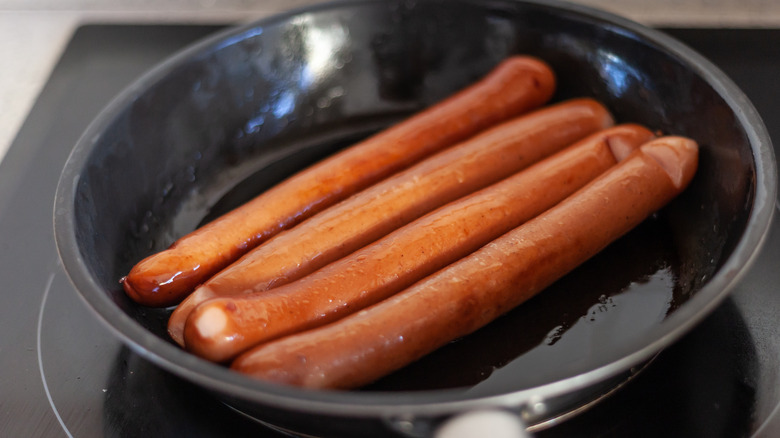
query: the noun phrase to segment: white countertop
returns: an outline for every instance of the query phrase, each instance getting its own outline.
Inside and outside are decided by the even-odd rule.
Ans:
[[[73,32],[80,24],[113,22],[122,23],[237,23],[254,20],[284,10],[319,2],[319,0],[113,0],[0,0],[0,86],[0,161],[12,142]],[[780,27],[780,0],[576,0],[576,2],[610,11],[647,25],[733,27]]]

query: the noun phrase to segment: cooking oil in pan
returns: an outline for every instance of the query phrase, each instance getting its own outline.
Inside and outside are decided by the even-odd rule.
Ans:
[[[474,333],[451,343],[411,365],[368,386],[365,390],[396,391],[466,388],[475,393],[500,393],[502,388],[534,387],[543,381],[554,381],[571,375],[572,371],[593,361],[617,345],[630,342],[658,324],[678,305],[685,295],[678,283],[678,264],[675,248],[664,218],[651,218],[593,258],[530,300]]]
[[[651,218],[593,258],[533,298],[475,333],[452,342],[413,364],[362,389],[369,391],[408,391],[453,388],[468,388],[472,391],[491,393],[509,385],[515,388],[534,386],[541,381],[553,381],[570,375],[572,369],[577,369],[610,349],[614,344],[629,342],[661,322],[688,294],[679,274],[681,264],[667,219],[663,216]],[[366,132],[364,122],[357,131],[344,126],[328,136],[333,141],[322,141],[322,136],[283,149],[281,154],[270,153],[256,158],[240,172],[243,176],[230,175],[219,181],[206,182],[202,190],[193,192],[169,223],[180,228],[166,231],[173,235],[185,234],[190,228],[204,224],[246,201],[298,169],[363,137]],[[386,118],[370,125],[372,130],[387,122]],[[163,326],[154,329],[164,336]]]

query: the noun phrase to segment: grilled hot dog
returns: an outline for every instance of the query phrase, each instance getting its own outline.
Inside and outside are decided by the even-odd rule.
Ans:
[[[329,158],[293,176],[242,206],[178,240],[168,249],[148,257],[136,264],[122,281],[126,293],[137,302],[146,306],[164,307],[178,303],[198,285],[260,243],[280,231],[431,154],[462,140],[494,124],[544,104],[552,95],[555,85],[554,75],[547,65],[533,58],[517,56],[503,62],[482,80],[407,120]]]
[[[197,305],[212,297],[262,291],[297,279],[356,250],[438,207],[506,177],[592,133],[612,125],[613,121],[607,109],[593,99],[576,99],[547,107],[503,123],[433,156],[317,214],[293,228],[273,237],[210,279],[180,304],[170,317],[168,329],[170,335],[179,345],[184,345],[182,334],[186,318]]]
[[[278,340],[252,349],[235,360],[231,368],[262,379],[313,388],[350,388],[364,385],[417,359],[452,340],[470,333],[534,295],[623,235],[682,191],[693,177],[698,161],[698,146],[691,140],[678,137],[665,137],[650,142],[599,178],[548,211],[446,268],[430,276],[391,298],[332,324]]]
[[[264,292],[228,298],[216,298],[201,305],[192,312],[185,326],[185,345],[188,350],[213,361],[225,361],[258,343],[327,323],[388,297],[427,275],[463,257],[499,236],[549,208],[605,171],[654,136],[648,129],[635,125],[623,125],[594,134],[561,152],[485,189],[443,207],[330,265],[293,283]]]

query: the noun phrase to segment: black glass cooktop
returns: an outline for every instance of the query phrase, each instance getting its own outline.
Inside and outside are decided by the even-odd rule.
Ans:
[[[184,45],[218,30],[218,26],[153,26],[84,25],[75,33],[0,167],[0,400],[0,436],[88,437],[103,436],[211,437],[222,436],[287,437],[237,413],[200,388],[165,371],[125,347],[84,305],[66,278],[56,255],[51,221],[55,186],[67,155],[86,126],[113,96],[147,69]],[[630,436],[701,437],[780,437],[780,249],[780,213],[758,262],[730,298],[698,327],[656,358],[649,368],[613,396],[577,417],[536,434],[542,437],[621,437]],[[780,140],[780,29],[747,30],[677,29],[667,31],[693,46],[723,68],[753,100],[777,144]]]

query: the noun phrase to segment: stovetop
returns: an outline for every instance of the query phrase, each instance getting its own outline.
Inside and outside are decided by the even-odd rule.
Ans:
[[[75,33],[0,167],[0,328],[0,436],[92,436],[236,436],[277,437],[286,436],[237,413],[204,390],[160,368],[124,346],[92,314],[69,283],[56,254],[51,223],[53,199],[59,173],[71,149],[87,125],[112,97],[147,69],[184,45],[218,30],[220,26],[129,25],[85,25]],[[620,436],[755,437],[780,436],[780,292],[780,212],[775,218],[766,246],[752,270],[725,302],[698,327],[658,356],[648,369],[614,395],[581,415],[537,434],[542,437],[616,437]],[[666,30],[694,47],[721,67],[746,92],[762,115],[776,143],[780,143],[780,87],[776,79],[780,64],[780,30],[673,29]]]

